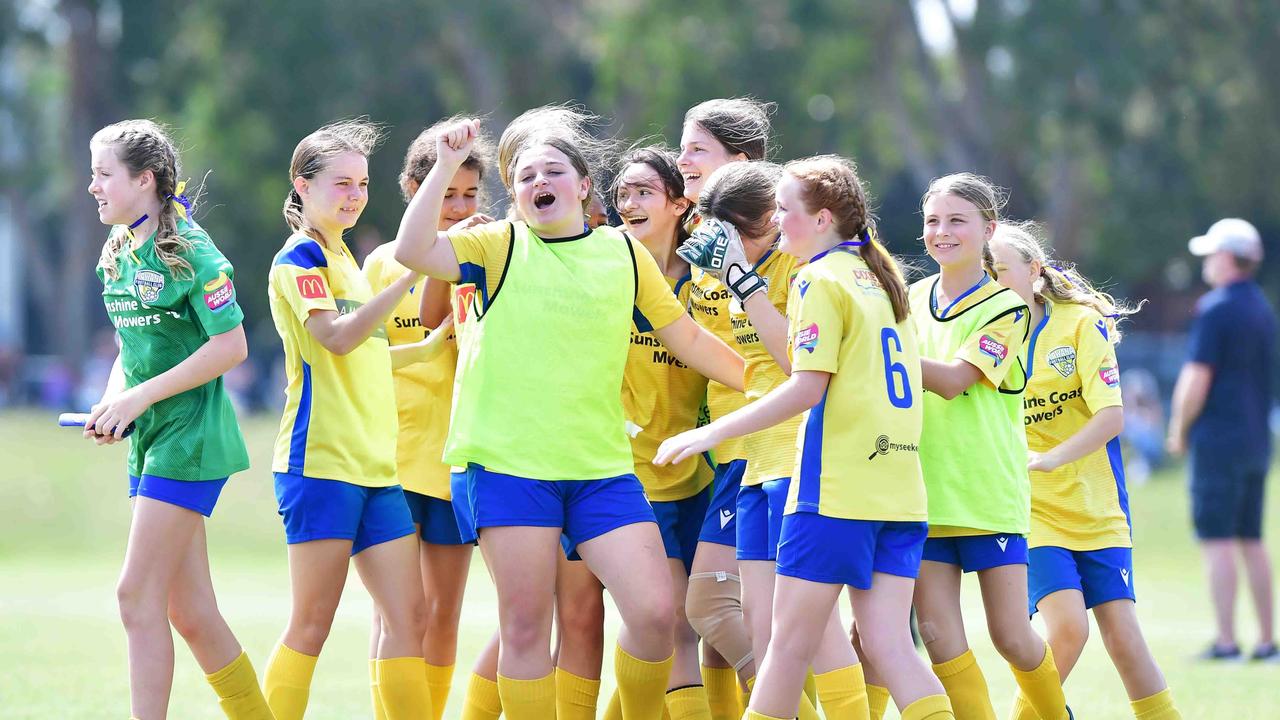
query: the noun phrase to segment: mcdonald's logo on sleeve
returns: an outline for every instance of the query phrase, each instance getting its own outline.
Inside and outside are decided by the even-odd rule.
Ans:
[[[300,295],[304,298],[310,299],[323,298],[327,296],[327,293],[324,281],[319,275],[310,274],[296,276],[296,281]]]
[[[467,321],[475,299],[477,289],[475,283],[457,284],[454,295],[454,318],[456,324],[462,324]]]

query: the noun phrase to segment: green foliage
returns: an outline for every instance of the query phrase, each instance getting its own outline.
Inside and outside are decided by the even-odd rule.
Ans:
[[[286,190],[289,155],[297,140],[326,121],[365,114],[387,125],[390,138],[372,160],[372,199],[358,231],[393,237],[402,208],[394,182],[405,146],[422,127],[453,113],[485,113],[491,133],[526,108],[550,102],[580,101],[611,120],[610,131],[629,139],[658,133],[675,145],[685,109],[703,99],[747,94],[777,103],[778,160],[833,151],[855,157],[877,203],[882,229],[895,252],[918,255],[918,197],[931,176],[960,169],[981,171],[1012,190],[1010,214],[1044,219],[1060,252],[1125,289],[1160,290],[1170,261],[1188,262],[1184,241],[1223,214],[1249,217],[1270,237],[1280,231],[1280,206],[1271,201],[1272,173],[1280,163],[1280,7],[1266,2],[1024,2],[982,0],[971,17],[957,17],[942,3],[850,3],[843,0],[715,0],[693,4],[671,0],[517,1],[372,0],[356,4],[331,0],[217,0],[177,5],[156,0],[71,0],[0,10],[0,48],[8,80],[0,85],[5,132],[0,188],[11,198],[21,194],[29,248],[52,258],[79,257],[68,248],[98,238],[68,237],[67,209],[87,213],[82,174],[84,137],[68,137],[65,116],[105,121],[151,115],[172,124],[184,145],[187,176],[208,179],[202,220],[236,265],[250,324],[265,322],[265,271],[286,230],[278,212]],[[69,45],[68,21],[93,17],[99,55]],[[924,11],[952,29],[953,46],[931,45],[919,30]],[[78,91],[69,79],[81,62],[95,62],[92,92]],[[92,300],[92,276],[85,267],[80,295]],[[1160,321],[1159,312],[1140,315],[1138,324]]]

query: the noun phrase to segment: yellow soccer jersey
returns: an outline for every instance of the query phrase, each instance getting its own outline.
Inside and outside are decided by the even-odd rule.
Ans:
[[[910,319],[897,324],[889,298],[873,272],[857,254],[837,248],[800,269],[788,299],[789,350],[793,371],[820,371],[832,374],[822,401],[803,415],[795,453],[795,469],[785,512],[814,512],[828,517],[881,521],[927,521],[927,502],[918,453],[922,422],[923,394],[919,355]]]
[[[741,354],[741,348],[737,347],[729,314],[730,293],[726,287],[713,276],[699,269],[693,268],[688,305],[691,314],[697,323]],[[709,379],[707,390],[707,406],[712,422],[748,404],[745,394]],[[726,440],[712,450],[712,457],[717,464],[747,458],[745,438],[740,437]]]
[[[456,345],[450,341],[438,356],[427,362],[411,364],[393,371],[398,417],[397,468],[399,481],[405,490],[445,500],[451,500],[449,467],[441,460],[447,435],[457,354]],[[402,298],[384,325],[391,346],[410,344],[423,340],[430,332],[419,320],[420,296],[427,281],[424,277]],[[378,293],[400,278],[408,270],[394,259],[395,242],[390,242],[375,248],[365,260],[364,272],[374,294]]]
[[[652,461],[662,441],[679,433],[696,427],[705,401],[707,386],[706,378],[671,355],[652,332],[641,332],[633,325],[622,394],[623,404],[632,437],[631,442],[636,473],[644,486],[649,500],[662,502],[686,499],[703,490],[712,480],[712,472],[702,455],[696,455],[677,465],[655,466]],[[667,278],[676,298],[684,305],[688,302],[691,275],[680,279]]]
[[[314,310],[326,310],[346,314],[372,299],[370,286],[344,243],[331,250],[307,235],[292,235],[275,257],[269,275],[269,300],[273,320],[284,346],[287,383],[285,407],[274,451],[273,471],[341,481],[375,488],[397,484],[396,461],[397,420],[387,335],[382,327],[347,355],[335,355],[323,347],[303,325]]]
[[[1046,315],[1031,336],[1029,355],[1030,381],[1023,401],[1029,450],[1040,452],[1048,451],[1074,435],[1099,409],[1122,406],[1118,369],[1108,321],[1093,309],[1083,305],[1046,303]],[[1032,504],[1030,546],[1057,546],[1077,551],[1131,546],[1129,512],[1119,437],[1097,451],[1051,472],[1031,472]]]
[[[1026,464],[1026,439],[1022,424],[1022,395],[1026,383],[1025,348],[1029,333],[1029,314],[1025,303],[1013,292],[987,277],[951,303],[950,307],[937,307],[935,291],[940,278],[936,275],[916,282],[910,287],[911,319],[920,356],[945,362],[960,358],[980,369],[983,378],[952,400],[924,391],[920,462],[926,483],[931,537],[997,532],[1024,534],[1030,530],[1030,485]]]
[[[742,485],[757,485],[765,481],[792,476],[794,468],[796,439],[801,419],[797,416],[779,424],[746,436],[744,440],[748,463]],[[735,347],[744,359],[744,383],[747,402],[754,402],[785,382],[788,376],[769,353],[745,311],[734,299],[729,302],[729,316],[734,335]],[[755,263],[755,271],[766,281],[768,300],[785,318],[789,288],[796,275],[798,262],[796,257],[771,249]]]

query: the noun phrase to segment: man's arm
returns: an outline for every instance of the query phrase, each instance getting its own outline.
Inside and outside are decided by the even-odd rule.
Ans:
[[[1181,454],[1185,451],[1187,431],[1202,412],[1213,377],[1213,367],[1202,362],[1187,362],[1183,367],[1177,380],[1173,394],[1171,415],[1167,435],[1167,449],[1173,454]]]

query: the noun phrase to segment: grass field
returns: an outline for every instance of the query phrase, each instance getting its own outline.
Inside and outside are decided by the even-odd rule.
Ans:
[[[123,555],[129,514],[121,448],[98,448],[55,426],[53,413],[0,413],[0,717],[12,720],[31,718],[124,718],[129,714],[124,636],[115,611],[114,583]],[[1130,491],[1135,527],[1138,606],[1146,634],[1174,689],[1185,718],[1280,719],[1280,665],[1207,665],[1191,660],[1213,635],[1199,558],[1190,531],[1181,472],[1168,472]],[[288,584],[282,528],[276,515],[269,466],[275,419],[259,417],[244,424],[255,468],[231,480],[208,527],[214,577],[224,613],[260,670],[288,615]],[[370,717],[365,665],[370,600],[353,578],[315,676],[308,719],[329,720]],[[1131,717],[1124,691],[1095,636],[1066,688],[1079,720],[1118,720]],[[496,623],[496,604],[477,554],[462,623],[457,682],[446,717],[455,718],[468,666]],[[186,720],[222,718],[200,671],[179,639],[171,716]],[[969,633],[987,675],[999,715],[1006,715],[1012,696],[1012,678],[984,635],[975,581],[968,580],[965,602],[973,610]],[[1250,643],[1256,633],[1242,596],[1242,638]],[[611,669],[606,667],[603,696],[612,691]],[[1271,549],[1280,551],[1272,531]]]

